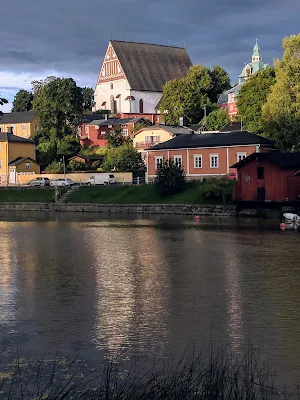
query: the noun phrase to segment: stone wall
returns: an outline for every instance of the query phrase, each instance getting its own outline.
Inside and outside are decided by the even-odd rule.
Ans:
[[[62,204],[48,203],[50,204],[42,203],[1,203],[0,208],[1,211],[45,211],[68,212],[87,212],[110,213],[125,213],[148,214],[170,214],[193,215],[229,216],[237,216],[237,211],[235,206],[198,205],[154,205],[150,204],[140,205],[129,205],[123,204],[115,205],[103,204],[82,204],[68,203]]]

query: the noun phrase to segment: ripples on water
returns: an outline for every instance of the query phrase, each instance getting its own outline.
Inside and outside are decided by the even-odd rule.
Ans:
[[[300,235],[293,232],[280,232],[275,224],[268,227],[265,221],[259,225],[256,221],[237,222],[233,219],[202,219],[197,223],[190,217],[155,217],[151,218],[82,216],[36,217],[21,218],[17,215],[11,220],[4,218],[0,225],[1,238],[0,245],[0,323],[2,362],[9,361],[17,345],[23,357],[33,357],[50,348],[57,348],[61,353],[73,356],[81,349],[84,357],[93,359],[122,350],[124,357],[139,354],[162,356],[171,352],[181,352],[193,343],[199,347],[212,341],[215,346],[224,346],[230,343],[235,352],[243,352],[249,341],[259,349],[263,361],[270,358],[284,380],[291,384],[299,383],[300,345]]]

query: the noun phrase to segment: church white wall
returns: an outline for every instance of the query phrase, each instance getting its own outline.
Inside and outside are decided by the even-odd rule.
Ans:
[[[130,105],[128,100],[125,100],[127,96],[130,96],[130,87],[126,79],[121,79],[109,82],[105,82],[98,84],[95,90],[94,97],[95,105],[94,109],[99,110],[105,107],[101,106],[104,101],[106,102],[106,108],[110,110],[111,100],[111,95],[113,95],[117,103],[117,112],[130,113],[129,109]],[[121,97],[118,99],[115,98],[121,93]],[[111,89],[111,84],[113,84],[113,89]]]
[[[155,108],[155,107],[161,98],[162,96],[162,92],[153,92],[139,91],[131,90],[131,94],[135,99],[135,101],[132,101],[131,108],[131,112],[134,113],[139,113],[139,103],[140,99],[143,99],[143,109],[144,113],[149,113],[153,114],[156,113]]]

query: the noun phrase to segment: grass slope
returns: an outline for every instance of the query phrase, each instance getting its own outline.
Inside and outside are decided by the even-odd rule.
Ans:
[[[186,189],[179,193],[165,197],[160,196],[154,185],[132,186],[112,186],[106,187],[100,186],[86,187],[82,187],[68,198],[68,203],[86,203],[109,204],[222,204],[221,200],[210,199],[204,196],[201,188],[201,184],[188,184]]]
[[[47,203],[54,202],[54,188],[41,188],[33,189],[29,188],[23,189],[10,188],[6,189],[0,189],[0,202],[24,202],[43,203]]]

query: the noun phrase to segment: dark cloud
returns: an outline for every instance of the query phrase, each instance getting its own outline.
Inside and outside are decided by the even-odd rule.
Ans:
[[[281,57],[281,41],[284,36],[298,32],[300,9],[300,0],[250,0],[246,1],[234,0],[227,2],[223,0],[112,0],[108,1],[98,0],[3,0],[1,7],[1,19],[0,32],[1,42],[0,51],[1,69],[10,73],[43,76],[49,71],[77,78],[83,85],[91,85],[95,83],[109,38],[121,40],[148,42],[181,46],[185,43],[189,54],[193,62],[210,66],[218,64],[227,69],[234,83],[245,62],[249,61],[256,36],[260,40],[264,61],[271,63],[274,57]],[[7,86],[15,86],[11,81]],[[4,87],[6,82],[0,82]]]

